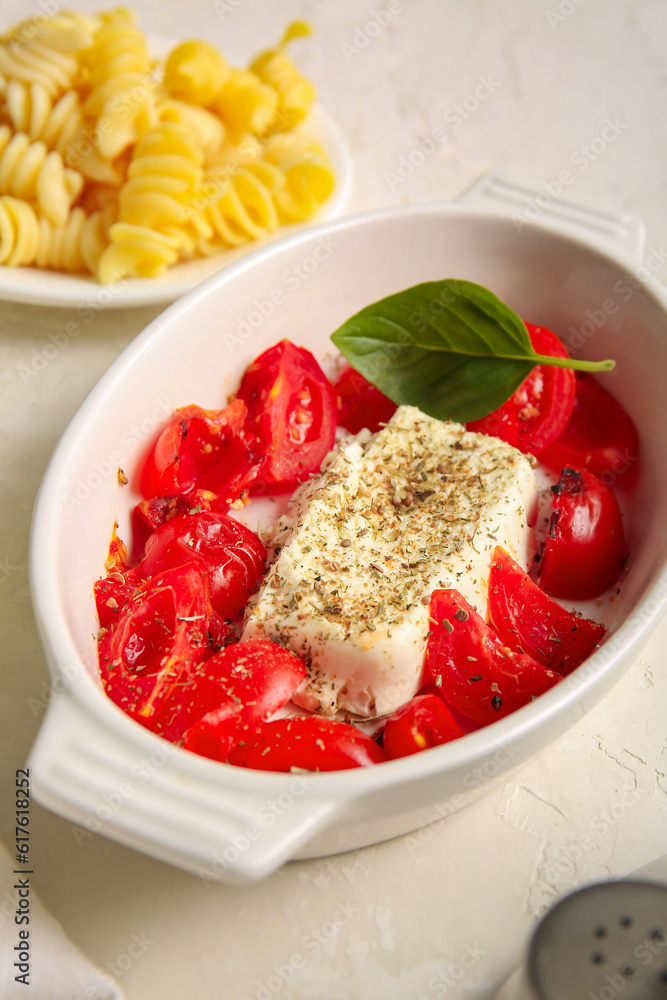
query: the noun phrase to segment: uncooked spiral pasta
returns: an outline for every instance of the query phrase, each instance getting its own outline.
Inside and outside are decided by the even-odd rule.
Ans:
[[[209,41],[191,40],[176,45],[162,63],[151,59],[145,37],[130,10],[116,8],[92,15],[68,11],[28,18],[0,38],[0,265],[42,267],[95,275],[106,284],[127,276],[156,277],[177,261],[213,254],[271,233],[283,224],[311,218],[333,190],[333,174],[324,148],[301,133],[298,124],[307,114],[316,92],[285,52],[288,41],[311,32],[301,21],[290,25],[277,46],[258,55],[248,68],[233,68]]]
[[[61,225],[65,222],[73,202],[77,199],[83,189],[83,178],[78,172],[64,167],[60,152],[49,152],[45,144],[39,141],[32,142],[25,133],[12,133],[9,126],[0,126],[0,194],[10,194],[22,199],[36,201],[44,215],[55,225]]]

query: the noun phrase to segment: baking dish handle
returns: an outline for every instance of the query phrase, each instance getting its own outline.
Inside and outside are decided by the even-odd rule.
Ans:
[[[28,761],[34,797],[46,807],[73,821],[72,835],[79,844],[97,832],[198,875],[207,883],[215,881],[236,885],[250,884],[270,875],[291,858],[320,831],[331,824],[340,805],[317,795],[317,778],[311,774],[273,775],[242,770],[203,760],[144,730],[133,733],[131,741],[122,730],[133,722],[126,717],[99,719],[67,690],[52,698]],[[267,795],[267,785],[276,789]]]
[[[529,230],[534,223],[547,226],[572,237],[579,238],[632,267],[639,267],[644,259],[646,233],[644,224],[637,216],[611,208],[583,205],[563,196],[567,189],[558,179],[539,184],[518,182],[493,173],[486,173],[477,179],[455,199],[456,203],[495,209],[511,216],[519,232]]]

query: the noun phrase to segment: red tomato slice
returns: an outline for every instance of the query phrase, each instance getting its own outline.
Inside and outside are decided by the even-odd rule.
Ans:
[[[423,680],[425,684],[440,684],[445,699],[461,714],[478,722],[487,723],[503,717],[523,706],[558,682],[560,676],[525,654],[515,653],[504,644],[457,590],[435,590],[431,596],[430,615],[439,624],[434,624],[427,645]]]
[[[238,637],[233,625],[228,619],[221,616],[211,607],[209,609],[210,613],[206,625],[206,635],[208,647],[211,653],[215,653],[230,644],[238,641]]]
[[[266,551],[256,534],[244,525],[226,514],[203,510],[196,513],[179,515],[167,521],[155,530],[146,543],[146,554],[136,571],[145,579],[169,569],[193,561],[208,577],[212,606],[222,618],[232,618],[242,610],[251,594],[255,592],[263,573]]]
[[[601,478],[608,485],[618,477],[622,477],[624,481],[632,481],[637,473],[640,451],[638,432],[630,416],[619,402],[601,386],[591,374],[580,372],[576,374],[576,397],[574,407],[569,421],[558,439],[540,453],[540,461],[557,471],[567,466],[586,470]]]
[[[197,754],[224,762],[234,743],[243,737],[243,732],[254,732],[255,727],[287,703],[307,672],[304,664],[296,655],[271,640],[257,639],[231,645],[206,662],[206,681],[198,680],[191,699],[193,705],[191,713],[197,720],[185,735],[185,748]]]
[[[96,606],[100,627],[107,629],[115,627],[121,614],[131,599],[143,579],[133,570],[126,570],[115,569],[103,579],[94,582],[94,591]]]
[[[614,494],[603,482],[588,471],[564,468],[558,483],[551,488],[554,496],[542,565],[540,582],[543,589],[554,596],[576,600],[583,600],[599,596],[612,586],[620,574],[625,551],[622,516]]]
[[[310,716],[278,720],[265,723],[259,727],[256,735],[238,743],[227,757],[227,762],[234,765],[272,771],[289,771],[293,767],[314,771],[329,771],[370,765],[384,761],[387,757],[375,741],[351,725],[321,717]]]
[[[116,522],[113,529],[108,555],[105,564],[108,576],[94,582],[94,593],[97,613],[101,628],[109,629],[115,626],[122,611],[141,582],[141,578],[135,571],[128,568],[128,553],[125,545],[116,532],[118,526]]]
[[[570,369],[557,368],[549,365],[537,365],[505,404],[484,418],[467,424],[468,430],[486,433],[499,437],[523,451],[537,455],[560,435],[568,422],[575,400],[575,373]],[[526,323],[531,342],[536,353],[556,357],[570,357],[559,336],[547,328]]]
[[[263,462],[252,490],[283,490],[292,487],[312,473],[318,471],[323,459],[333,446],[336,424],[336,399],[334,391],[312,354],[284,339],[259,356],[247,369],[240,384],[237,397],[247,405],[246,437],[254,451]]]
[[[177,516],[197,513],[201,510],[213,510],[222,513],[229,513],[230,506],[227,500],[218,498],[214,493],[204,490],[193,490],[186,495],[182,494],[171,496],[157,496],[138,502],[132,512],[132,560],[138,563],[144,556],[148,538],[161,525]]]
[[[389,760],[410,755],[460,737],[465,733],[442,700],[433,694],[419,694],[395,712],[388,718],[383,731],[383,749]]]
[[[478,722],[466,717],[459,712],[453,705],[449,704],[443,694],[441,685],[427,684],[422,684],[419,690],[418,694],[428,694],[438,697],[445,705],[456,723],[462,731],[463,735],[477,730],[484,727],[485,723]]]
[[[167,521],[179,515],[197,513],[201,510],[216,510],[223,513],[229,513],[229,504],[220,500],[214,493],[204,490],[194,490],[186,495],[157,496],[141,501],[135,506],[134,511],[136,518],[143,526],[143,531],[146,537]]]
[[[566,610],[544,593],[502,548],[495,547],[489,580],[489,603],[490,619],[501,641],[515,651],[526,653],[542,664],[565,676],[582,663],[602,640],[607,631],[603,626],[592,621],[580,618]]]
[[[397,408],[396,404],[382,393],[351,366],[346,366],[333,384],[338,400],[338,424],[354,434],[358,433],[363,427],[373,432],[379,431],[382,424],[388,422]]]
[[[517,412],[519,441],[518,446],[521,451],[538,454],[550,443],[556,439],[566,426],[574,405],[576,380],[574,370],[539,364],[513,394]],[[568,358],[569,354],[559,337],[547,328],[526,323],[533,348],[537,353],[548,356]]]
[[[206,631],[210,608],[207,582],[198,567],[191,563],[168,571],[147,581],[138,588],[120,617],[115,628],[102,636],[99,643],[99,659],[103,685],[109,697],[137,722],[170,738],[174,738],[169,725],[189,672],[209,653]]]
[[[518,448],[519,432],[516,404],[513,395],[501,406],[487,416],[467,423],[467,430],[482,433],[502,439],[513,446]]]
[[[253,479],[257,471],[241,433],[247,413],[243,400],[236,400],[221,411],[208,411],[192,405],[179,409],[159,434],[146,459],[141,476],[141,491],[146,498],[184,494],[199,489],[209,491],[230,502],[236,500]]]

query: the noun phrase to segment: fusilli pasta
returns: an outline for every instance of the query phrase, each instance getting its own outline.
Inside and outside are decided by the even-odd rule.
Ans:
[[[154,108],[154,91],[158,81],[150,73],[151,65],[144,35],[136,25],[132,14],[123,8],[103,16],[104,23],[95,36],[92,46],[83,55],[83,63],[89,74],[90,93],[84,104],[84,111],[95,118],[94,142],[104,159],[113,159],[136,141],[156,118]]]
[[[27,201],[3,195],[0,199],[0,264],[12,266],[29,265],[66,271],[71,273],[86,272],[95,273],[106,237],[104,216],[101,211],[87,217],[83,208],[77,207],[70,212],[62,225],[55,226]]]
[[[167,97],[158,97],[157,104],[157,113],[160,121],[178,123],[188,131],[196,144],[202,151],[205,161],[211,161],[221,150],[226,136],[225,129],[220,118],[203,108],[175,99]]]
[[[275,119],[279,100],[277,91],[272,87],[263,83],[256,74],[248,70],[233,69],[230,76],[217,95],[211,106],[220,116],[233,141],[238,141],[244,133],[260,135],[268,129]]]
[[[277,116],[280,131],[286,131],[292,128],[306,116],[316,96],[316,90],[312,83],[302,75],[285,51],[285,47],[290,40],[312,34],[310,27],[303,22],[294,22],[288,28],[276,49],[267,51],[261,54],[251,63],[250,68],[262,82],[274,88],[278,95],[279,101]]]
[[[42,22],[35,16],[19,24],[0,40],[0,73],[8,81],[42,84],[53,98],[71,87],[79,71],[78,53],[90,46],[97,23],[97,18],[64,12]]]
[[[9,194],[23,199],[36,201],[44,215],[56,226],[65,222],[73,202],[77,199],[83,189],[83,178],[79,172],[64,167],[60,152],[49,152],[45,144],[39,141],[32,142],[25,133],[12,133],[8,126],[4,125],[0,127],[0,194]]]
[[[264,152],[267,161],[280,169],[285,179],[285,184],[274,196],[281,223],[300,222],[312,217],[332,193],[335,181],[329,160],[323,147],[315,141],[293,132],[288,134],[276,134],[267,141]]]
[[[289,40],[311,33],[304,22],[291,23],[277,47],[259,54],[248,68],[233,68],[210,42],[195,40],[176,45],[162,65],[151,61],[145,38],[129,9],[117,8],[94,15],[63,11],[52,17],[40,14],[26,20],[0,38],[0,265],[35,266],[95,275],[105,284],[129,275],[156,276],[179,260],[212,254],[274,232],[281,224],[310,218],[333,191],[333,175],[325,150],[297,129],[314,100],[315,90],[284,51]]]
[[[231,71],[223,56],[211,45],[203,41],[188,41],[177,46],[168,56],[165,68],[163,84],[169,96],[198,106],[206,107],[212,102],[231,75]]]
[[[119,221],[110,230],[111,245],[104,251],[100,264],[100,280],[107,281],[112,269],[117,278],[120,274],[138,274],[151,277],[161,273],[178,258],[180,250],[191,252],[196,236],[212,235],[201,214],[193,208],[194,196],[203,179],[203,154],[191,139],[186,128],[178,123],[165,122],[150,129],[138,143],[128,169],[128,178],[119,193]]]

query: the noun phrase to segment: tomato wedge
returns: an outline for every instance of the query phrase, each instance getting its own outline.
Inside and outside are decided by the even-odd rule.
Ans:
[[[500,407],[484,417],[467,423],[467,430],[480,433],[499,438],[518,448],[519,438],[519,432],[516,403],[513,395]]]
[[[148,539],[144,558],[137,568],[137,573],[147,578],[188,562],[194,562],[208,576],[212,606],[222,618],[232,618],[242,610],[248,599],[256,590],[264,569],[266,550],[256,534],[244,525],[226,514],[202,510],[195,513],[175,516],[158,527]]]
[[[135,506],[133,514],[138,522],[143,526],[141,530],[147,536],[167,521],[177,516],[190,513],[196,513],[202,509],[206,510],[215,509],[215,505],[210,501],[215,501],[215,494],[201,490],[195,490],[187,495],[157,496],[141,501]],[[224,508],[228,510],[226,503]]]
[[[147,540],[153,532],[163,524],[177,516],[188,514],[194,515],[202,510],[212,510],[221,513],[229,513],[230,505],[228,500],[219,498],[211,491],[195,489],[186,494],[155,496],[137,503],[132,512],[132,558],[135,563],[144,558]]]
[[[257,474],[257,465],[253,461],[241,432],[244,426],[247,410],[242,400],[236,400],[220,411],[205,410],[195,405],[187,406],[178,410],[159,434],[148,454],[141,473],[141,490],[145,498],[186,494],[197,489],[207,490],[230,502],[236,501]]]
[[[244,434],[254,453],[261,461],[261,467],[252,492],[293,488],[297,483],[318,470],[323,459],[333,446],[336,424],[336,398],[333,388],[310,352],[293,344],[286,339],[261,354],[246,370],[237,393],[237,401],[245,403],[248,413]]]
[[[554,596],[576,600],[583,600],[599,596],[614,584],[621,572],[625,549],[622,515],[612,490],[590,472],[565,467],[557,484],[551,488],[554,496],[542,565],[540,582],[543,589]]]
[[[623,406],[588,373],[578,372],[576,376],[576,398],[570,419],[558,439],[540,453],[540,460],[549,467],[558,471],[567,466],[588,471],[601,478],[606,485],[610,485],[620,477],[626,482],[632,483],[637,474],[640,452],[639,437],[635,424]]]
[[[191,713],[198,719],[185,734],[185,748],[194,753],[224,762],[233,745],[247,733],[254,733],[255,727],[287,703],[307,672],[304,664],[295,654],[269,639],[257,639],[237,643],[228,647],[206,662],[207,678],[198,680],[191,696],[192,708]]]
[[[465,733],[443,701],[434,694],[419,694],[395,712],[387,719],[383,731],[383,750],[390,760],[410,755],[460,737]]]
[[[527,654],[514,652],[506,646],[457,590],[435,590],[431,596],[430,613],[433,624],[426,650],[423,683],[441,685],[443,698],[464,716],[478,722],[487,723],[510,714],[550,688],[561,679],[559,674],[543,666]]]
[[[268,722],[260,726],[256,735],[238,743],[227,757],[227,762],[234,765],[272,771],[290,771],[293,766],[312,771],[329,771],[371,765],[386,760],[385,754],[375,741],[352,725],[317,716],[284,719]]]
[[[559,368],[548,365],[537,365],[505,404],[484,418],[467,424],[469,430],[486,433],[499,437],[523,451],[537,455],[560,435],[566,426],[572,412],[575,399],[575,374],[571,369]],[[548,328],[526,323],[532,346],[538,354],[555,357],[569,357],[569,353],[558,336]]]
[[[367,428],[374,433],[381,429],[381,425],[389,421],[397,408],[396,404],[382,393],[351,366],[346,366],[333,384],[338,399],[338,424],[355,435],[363,428]]]
[[[94,593],[97,613],[101,628],[109,629],[115,626],[122,611],[141,582],[141,577],[133,570],[128,568],[128,553],[127,548],[116,532],[117,522],[114,527],[105,566],[108,575],[104,578],[96,580],[94,584]]]
[[[490,619],[501,641],[516,652],[526,653],[539,662],[565,676],[582,663],[602,640],[606,633],[604,626],[570,613],[545,593],[501,547],[495,547],[489,579],[489,605]]]
[[[95,603],[100,626],[106,629],[111,629],[117,624],[120,614],[128,604],[142,580],[134,570],[124,570],[116,569],[100,580],[95,581],[94,586]]]
[[[192,671],[210,652],[206,630],[211,612],[207,581],[197,566],[191,563],[163,573],[139,586],[121,614],[115,627],[101,636],[99,643],[99,659],[103,685],[110,698],[136,721],[168,738],[180,738],[183,732],[175,732],[171,721],[178,712],[185,685]]]
[[[557,438],[566,426],[574,405],[576,380],[574,370],[546,365],[537,365],[512,396],[517,409],[519,449],[537,455],[550,443]],[[559,337],[548,328],[526,323],[532,346],[537,353],[554,357],[568,358],[569,354]]]

